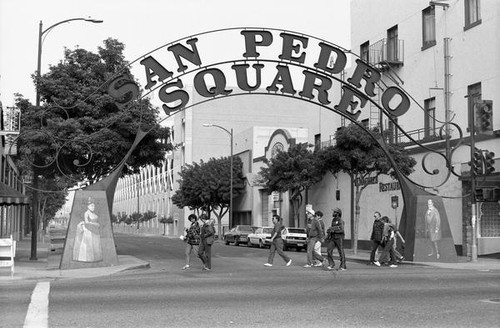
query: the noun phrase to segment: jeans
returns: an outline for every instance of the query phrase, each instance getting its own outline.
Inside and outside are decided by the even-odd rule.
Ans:
[[[340,261],[340,268],[346,268],[345,253],[344,254],[343,243],[344,237],[343,235],[338,237],[337,236],[329,240],[328,244],[327,245],[327,256],[329,264],[332,267],[336,266],[335,265],[333,257],[333,252],[335,248],[337,248],[339,253]]]
[[[315,250],[315,245],[318,240],[319,242],[319,238],[315,237],[310,237],[308,241],[307,250],[307,264],[312,265],[314,260],[316,259],[322,262],[324,261],[324,259],[322,255],[317,253]]]
[[[197,255],[199,251],[199,246],[197,245],[193,245],[186,243],[185,254],[185,263],[186,265],[190,265],[190,256],[193,251],[195,255]]]
[[[283,252],[283,242],[282,238],[275,238],[271,244],[270,246],[270,250],[267,263],[272,264],[274,259],[274,256],[276,252],[282,257],[285,262],[287,262],[291,259]]]
[[[207,244],[206,241],[201,240],[203,241],[200,244],[198,255],[198,256],[201,260],[206,268],[211,269],[211,249],[212,245]]]
[[[394,264],[395,262],[395,255],[393,247],[394,242],[394,238],[392,238],[387,241],[384,246],[382,253],[379,258],[379,262],[385,264]]]
[[[377,250],[381,245],[381,241],[372,240],[372,246],[370,256],[370,262],[372,263],[376,261],[375,258],[375,257]]]

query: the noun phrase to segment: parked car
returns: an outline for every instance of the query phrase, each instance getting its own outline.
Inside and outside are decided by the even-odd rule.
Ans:
[[[273,229],[272,227],[259,227],[252,233],[248,235],[248,246],[260,246],[258,247],[263,248],[266,246],[270,246],[270,241],[271,233]]]
[[[287,227],[282,232],[282,237],[284,244],[284,250],[287,250],[294,247],[296,251],[305,250],[307,249],[307,236],[305,228]]]
[[[229,243],[233,242],[235,246],[237,246],[241,243],[242,244],[247,244],[248,240],[248,235],[254,232],[255,228],[249,225],[237,225],[224,234],[225,245],[229,245]]]

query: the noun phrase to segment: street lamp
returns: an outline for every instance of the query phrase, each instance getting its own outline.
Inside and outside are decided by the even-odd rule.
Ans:
[[[35,105],[37,110],[40,106],[40,92],[39,83],[41,76],[41,64],[43,36],[48,34],[55,27],[62,24],[73,21],[80,21],[78,20],[94,23],[101,23],[104,21],[88,18],[71,18],[58,22],[43,30],[43,25],[41,20],[39,24],[38,46],[37,61],[36,84],[36,101]],[[38,176],[36,167],[33,167],[33,175],[32,188],[33,192],[31,226],[31,253],[30,260],[37,260],[37,229],[38,215],[37,211],[38,205]],[[36,156],[35,158],[35,166],[38,162]]]
[[[233,220],[233,130],[232,128],[229,130],[219,125],[209,123],[207,124],[203,124],[204,127],[215,127],[223,130],[230,135],[230,197],[229,202],[230,200],[229,209],[229,228],[233,227],[232,226]]]

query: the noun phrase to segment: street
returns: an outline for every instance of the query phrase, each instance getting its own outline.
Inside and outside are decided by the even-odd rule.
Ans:
[[[115,238],[118,253],[132,255],[149,262],[152,268],[127,271],[110,276],[88,279],[66,279],[50,281],[48,327],[289,327],[402,327],[496,327],[500,319],[500,271],[453,270],[413,264],[404,264],[396,268],[367,266],[363,261],[347,261],[347,271],[326,271],[319,268],[304,268],[306,252],[286,252],[294,261],[289,268],[279,256],[275,256],[274,267],[264,267],[269,250],[217,243],[213,249],[212,272],[203,272],[201,262],[193,255],[190,270],[180,270],[184,263],[184,244],[181,240],[155,236],[144,236],[117,234]],[[36,287],[37,281],[17,281],[8,285],[0,285],[1,293],[2,327],[23,327],[32,291]]]

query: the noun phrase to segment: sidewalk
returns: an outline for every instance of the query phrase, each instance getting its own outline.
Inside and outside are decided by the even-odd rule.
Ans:
[[[32,280],[73,278],[87,278],[110,275],[123,271],[142,268],[149,268],[149,263],[132,256],[126,255],[118,255],[118,265],[109,267],[97,268],[60,270],[59,265],[62,253],[62,249],[58,249],[54,251],[49,250],[50,243],[42,241],[37,244],[37,260],[30,260],[31,252],[31,241],[27,239],[17,243],[15,263],[15,272],[12,278],[10,274],[10,268],[0,268],[0,283],[19,279]],[[481,271],[500,270],[500,260],[497,255],[493,257],[479,257],[477,262],[471,262],[465,257],[458,257],[458,263],[424,262],[405,262],[401,265],[420,265],[451,269],[474,270]],[[354,255],[351,249],[345,249],[347,261],[353,261],[367,264],[369,257],[369,251],[363,250],[358,250],[358,254]]]
[[[31,240],[27,239],[17,243],[15,262],[15,271],[13,277],[11,277],[10,268],[0,268],[0,282],[23,279],[30,280],[56,279],[69,278],[88,278],[111,275],[122,271],[143,268],[149,268],[149,263],[132,256],[126,255],[118,255],[118,265],[108,267],[96,268],[59,270],[59,266],[62,254],[62,249],[57,249],[54,251],[49,250],[50,243],[41,241],[37,244],[37,260],[30,260],[31,254]]]

